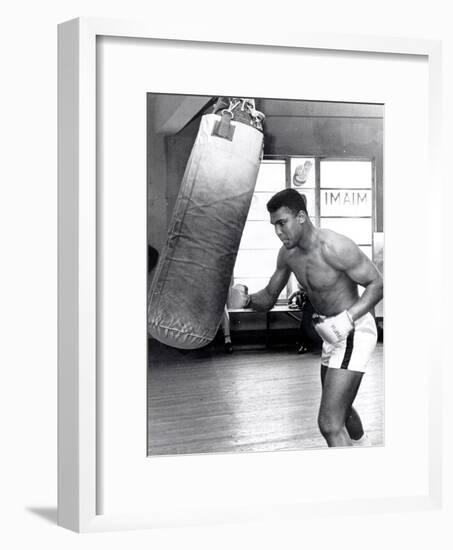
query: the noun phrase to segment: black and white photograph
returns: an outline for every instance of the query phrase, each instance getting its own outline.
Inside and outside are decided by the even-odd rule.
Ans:
[[[383,261],[384,237],[383,104],[201,95],[190,95],[147,93],[147,209],[148,267],[147,318],[148,349],[147,406],[147,456],[304,450],[343,446],[348,448],[385,446]]]

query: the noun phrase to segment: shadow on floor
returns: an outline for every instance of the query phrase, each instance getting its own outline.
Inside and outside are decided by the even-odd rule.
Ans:
[[[51,523],[57,525],[57,507],[29,507],[25,509],[31,513],[42,518]]]

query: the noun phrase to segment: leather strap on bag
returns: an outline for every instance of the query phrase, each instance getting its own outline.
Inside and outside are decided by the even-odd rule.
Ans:
[[[219,97],[216,102],[211,112],[221,116],[221,120],[217,122],[214,126],[212,134],[218,137],[232,141],[235,129],[231,122],[233,120],[253,127],[262,132],[263,128],[262,123],[265,117],[263,113],[255,109],[255,100],[246,98],[235,98]]]

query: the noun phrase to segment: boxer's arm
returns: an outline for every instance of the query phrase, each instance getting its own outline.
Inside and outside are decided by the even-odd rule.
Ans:
[[[347,310],[354,321],[371,310],[383,297],[383,281],[382,276],[374,264],[360,249],[353,241],[346,237],[339,235],[324,248],[326,260],[333,267],[346,273],[351,280],[365,288],[364,294]]]
[[[285,260],[285,253],[284,249],[281,249],[278,255],[276,269],[265,288],[257,292],[250,295],[250,302],[247,306],[259,311],[268,311],[274,306],[280,294],[287,283],[290,275],[290,271]]]

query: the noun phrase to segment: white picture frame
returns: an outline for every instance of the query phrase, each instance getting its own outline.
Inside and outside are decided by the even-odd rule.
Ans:
[[[173,513],[167,507],[159,517],[139,509],[130,514],[98,513],[105,507],[101,495],[104,476],[101,470],[103,449],[99,436],[99,402],[104,391],[97,367],[100,346],[98,341],[99,273],[97,268],[98,214],[103,198],[97,187],[97,110],[97,40],[101,37],[161,41],[196,43],[200,49],[212,49],[216,44],[233,44],[239,50],[251,46],[257,51],[280,49],[289,52],[306,50],[366,53],[370,55],[395,55],[426,59],[429,72],[428,108],[429,140],[428,158],[432,180],[431,193],[424,203],[429,221],[429,241],[437,244],[426,251],[428,265],[440,265],[442,239],[441,222],[436,216],[442,201],[440,174],[441,66],[440,43],[436,41],[359,36],[326,35],[305,33],[298,36],[275,33],[271,36],[253,32],[253,39],[231,30],[226,37],[213,30],[170,34],[144,23],[82,18],[59,25],[59,172],[59,215],[59,340],[58,501],[58,525],[80,532],[229,521],[244,521],[277,517],[292,519],[337,513],[338,501],[282,502],[275,505],[227,507],[194,509],[193,517],[187,518],[187,507]],[[427,391],[429,425],[426,490],[415,496],[403,494],[375,499],[350,499],[348,512],[370,511],[379,512],[437,509],[442,503],[441,371],[443,357],[440,349],[433,351]],[[442,287],[439,271],[430,269],[428,295],[434,297]],[[433,326],[441,320],[433,299],[430,306],[430,318]],[[202,460],[205,466],[209,457],[194,457],[192,461]],[[125,464],[125,472],[133,467]]]

